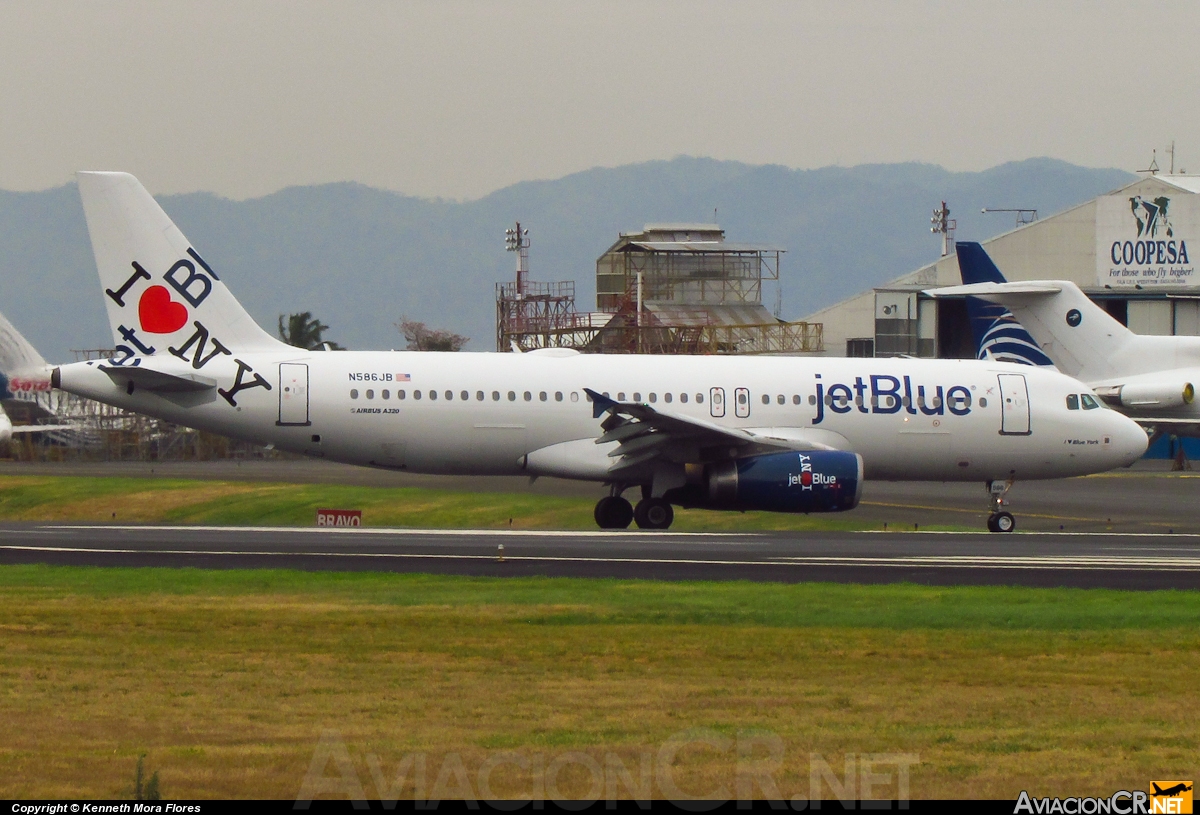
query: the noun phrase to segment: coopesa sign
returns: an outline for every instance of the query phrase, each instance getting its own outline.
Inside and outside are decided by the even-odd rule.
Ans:
[[[1190,286],[1198,283],[1188,244],[1194,238],[1200,238],[1200,196],[1183,193],[1175,196],[1133,195],[1114,195],[1097,198],[1096,221],[1097,284],[1113,288],[1136,287]]]

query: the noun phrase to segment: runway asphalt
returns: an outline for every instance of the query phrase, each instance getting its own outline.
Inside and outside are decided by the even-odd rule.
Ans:
[[[854,532],[736,534],[604,532],[173,527],[10,523],[0,525],[0,563],[223,568],[290,568],[310,570],[381,571],[500,576],[529,575],[684,580],[825,581],[866,583],[907,582],[935,585],[1015,585],[1049,587],[1103,587],[1127,589],[1200,589],[1200,534],[1063,533],[997,534],[980,533]]]

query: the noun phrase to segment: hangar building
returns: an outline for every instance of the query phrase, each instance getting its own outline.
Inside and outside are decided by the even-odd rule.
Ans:
[[[1065,211],[1024,225],[982,243],[1008,280],[1065,279],[1075,282],[1084,292],[1137,334],[1200,335],[1200,275],[1195,274],[1200,255],[1200,175],[1148,175],[1112,192]],[[810,315],[804,321],[823,324],[824,354],[831,356],[911,356],[953,358],[973,358],[975,349],[962,299],[929,299],[922,290],[962,283],[953,249],[939,261]]]

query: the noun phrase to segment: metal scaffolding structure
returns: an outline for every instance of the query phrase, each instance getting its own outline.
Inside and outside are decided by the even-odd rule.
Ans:
[[[581,313],[576,310],[574,282],[531,284],[528,267],[528,232],[519,223],[505,234],[508,251],[518,252],[516,283],[497,283],[497,351],[563,347],[594,353],[712,354],[792,354],[820,352],[823,348],[822,325],[781,321],[762,305],[763,281],[779,281],[782,248],[726,242],[723,229],[714,224],[676,224],[648,225],[639,233],[625,233],[596,261],[597,312]]]
[[[525,351],[549,347],[580,348],[586,346],[595,336],[597,330],[607,322],[608,315],[580,313],[576,310],[574,280],[549,283],[534,283],[529,280],[529,231],[518,222],[506,231],[506,250],[517,254],[516,282],[496,284],[497,326],[496,345],[498,351]]]

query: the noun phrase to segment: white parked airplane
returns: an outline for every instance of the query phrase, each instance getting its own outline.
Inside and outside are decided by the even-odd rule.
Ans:
[[[858,502],[864,479],[1007,482],[1081,475],[1129,464],[1145,452],[1146,434],[1116,411],[1070,412],[1066,405],[1089,390],[1061,373],[974,361],[773,357],[602,356],[555,349],[516,353],[311,352],[284,345],[259,327],[136,179],[128,174],[80,172],[78,181],[118,354],[113,359],[60,366],[53,374],[55,387],[162,419],[304,454],[370,466],[429,473],[547,475],[608,483],[612,493],[598,502],[594,516],[601,527],[667,528],[673,519],[672,505],[817,513],[852,509]],[[1008,532],[1013,517],[1000,509],[996,488],[989,527]],[[620,494],[635,485],[643,494],[635,510]]]
[[[7,401],[11,407],[26,403],[34,403],[36,411],[45,416],[52,416],[54,401],[51,397],[51,378],[52,368],[8,320],[0,313],[0,445],[9,442],[14,434],[29,434],[74,429],[70,424],[35,424],[14,426],[3,405]]]
[[[957,246],[960,269],[965,285],[929,290],[931,296],[967,296],[969,310],[973,297],[998,305],[991,334],[1004,335],[1004,342],[990,346],[1001,350],[1006,359],[1040,365],[1051,363],[1061,371],[1088,384],[1101,399],[1148,427],[1177,435],[1200,436],[1200,404],[1195,401],[1196,387],[1200,382],[1200,337],[1139,335],[1132,332],[1086,296],[1073,282],[1060,280],[1008,282],[979,243],[961,243]],[[982,353],[987,343],[979,331],[986,319],[971,315]]]

